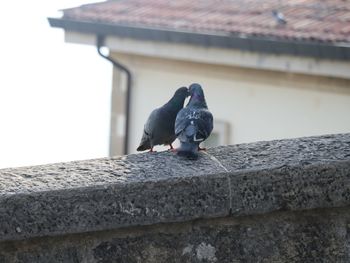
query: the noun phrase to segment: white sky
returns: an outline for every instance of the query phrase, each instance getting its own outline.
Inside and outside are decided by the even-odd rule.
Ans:
[[[112,66],[97,54],[96,49],[90,46],[68,44],[64,42],[63,30],[49,27],[47,16],[57,16],[57,10],[87,3],[87,1],[69,0],[54,0],[46,1],[34,0],[32,1],[5,1],[2,5],[2,13],[0,17],[0,162],[0,168],[41,164],[55,162],[102,157],[107,156],[108,150],[109,117],[110,103],[111,75]]]

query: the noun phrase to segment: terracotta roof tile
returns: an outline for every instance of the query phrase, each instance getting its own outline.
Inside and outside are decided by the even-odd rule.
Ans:
[[[113,0],[106,2],[91,4],[64,10],[64,19],[140,27],[156,28],[178,31],[186,31],[196,33],[202,33],[256,36],[285,40],[340,43],[350,43],[350,0],[286,0],[282,1],[276,0],[161,0]],[[274,9],[284,14],[287,21],[287,25],[279,25],[271,14]]]

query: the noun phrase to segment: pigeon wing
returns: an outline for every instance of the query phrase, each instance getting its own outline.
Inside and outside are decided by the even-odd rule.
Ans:
[[[211,113],[207,110],[206,109],[202,109],[199,113],[199,118],[194,120],[194,122],[197,127],[197,131],[196,135],[195,140],[202,141],[208,138],[213,129],[213,117]]]
[[[185,129],[190,123],[190,121],[188,117],[187,117],[189,113],[190,110],[187,108],[182,108],[184,109],[180,110],[176,118],[175,123],[175,132],[176,136],[179,136],[181,132],[185,130]]]
[[[210,134],[213,128],[213,116],[208,110],[204,109],[195,109],[185,108],[180,111],[176,119],[175,126],[175,134],[179,137],[180,141],[202,141],[206,139]]]
[[[159,109],[156,109],[152,111],[145,124],[144,127],[142,138],[139,146],[137,149],[137,151],[141,151],[149,149],[152,147],[151,142],[151,140],[153,136],[153,131],[156,126],[157,119]]]

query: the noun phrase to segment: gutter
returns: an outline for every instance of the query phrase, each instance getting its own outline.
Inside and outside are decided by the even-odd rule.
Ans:
[[[213,33],[208,32],[204,33],[181,31],[176,31],[160,28],[150,28],[138,26],[122,25],[72,20],[63,18],[48,18],[49,22],[52,27],[62,28],[69,31],[93,34],[107,35],[144,40],[158,41],[162,42],[181,43],[209,47],[213,47],[233,49],[271,54],[285,54],[297,56],[346,61],[350,61],[350,44],[346,43],[323,43],[311,41],[296,41],[271,38],[259,36],[245,36],[225,34]]]
[[[104,46],[105,36],[99,35],[97,35],[97,41],[96,45],[98,54],[105,59],[112,63],[114,67],[125,73],[127,77],[127,83],[125,107],[125,124],[124,145],[123,153],[124,155],[128,154],[129,139],[130,121],[130,109],[131,99],[132,79],[132,75],[130,70],[125,66],[109,56],[105,55],[101,52],[102,47]],[[110,141],[110,150],[112,147],[112,141]]]

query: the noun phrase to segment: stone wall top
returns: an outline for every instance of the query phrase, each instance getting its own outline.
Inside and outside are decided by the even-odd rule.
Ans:
[[[350,205],[350,134],[330,135],[225,146],[213,148],[201,153],[199,159],[195,161],[181,158],[170,152],[148,153],[109,158],[0,170],[0,240],[12,240],[44,236],[61,235],[159,223],[184,221],[201,218],[248,215],[266,213],[278,210],[298,210],[318,208],[346,206]]]

